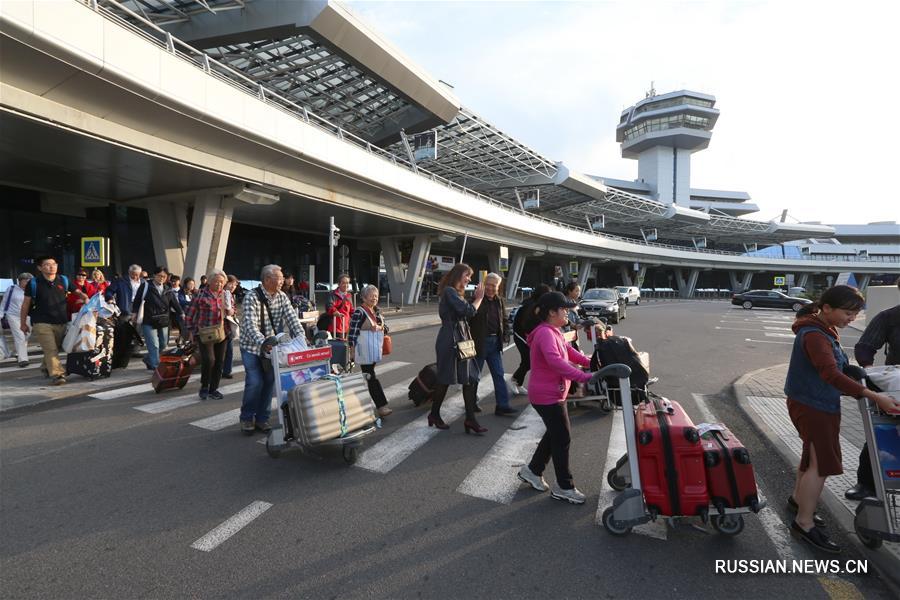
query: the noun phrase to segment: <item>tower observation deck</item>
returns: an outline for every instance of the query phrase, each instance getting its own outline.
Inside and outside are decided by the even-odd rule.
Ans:
[[[715,107],[715,96],[684,90],[658,95],[652,89],[646,98],[623,111],[616,131],[623,158],[638,159],[638,181],[647,185],[650,189],[653,199],[665,204],[679,204],[687,207],[690,203],[690,168],[691,154],[708,147],[719,112]]]

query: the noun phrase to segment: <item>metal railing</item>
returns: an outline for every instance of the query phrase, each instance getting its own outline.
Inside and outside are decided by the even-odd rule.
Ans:
[[[281,94],[265,88],[239,71],[211,57],[202,51],[176,38],[156,24],[116,0],[78,0],[96,12],[163,48],[168,52],[191,63],[202,71],[298,118],[395,165],[401,167],[465,195],[480,200],[517,216],[524,215],[521,211],[503,202],[460,185],[420,167],[345,130]],[[603,239],[615,240],[648,247],[669,249],[699,254],[746,256],[744,253],[712,249],[701,249],[653,242],[598,232],[535,214],[526,214],[528,218],[583,234],[588,234]],[[115,12],[120,11],[150,29],[144,30]],[[880,262],[868,258],[857,262]],[[811,257],[804,257],[800,260],[816,260]],[[899,258],[887,262],[900,262]]]

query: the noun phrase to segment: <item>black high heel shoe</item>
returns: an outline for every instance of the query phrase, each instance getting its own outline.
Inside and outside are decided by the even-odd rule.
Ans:
[[[466,434],[470,434],[470,431],[478,435],[482,435],[489,430],[488,429],[480,426],[477,421],[473,420],[464,420],[464,429]]]
[[[427,418],[428,426],[431,427],[433,426],[441,430],[445,430],[449,429],[449,425],[446,424],[439,416],[435,417],[428,413]]]

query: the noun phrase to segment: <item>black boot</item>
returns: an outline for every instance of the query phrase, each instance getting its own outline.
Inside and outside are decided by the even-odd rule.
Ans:
[[[448,386],[443,384],[436,384],[432,394],[432,406],[427,420],[429,427],[433,426],[439,429],[447,429],[450,427],[444,423],[440,415],[440,409],[445,398]]]

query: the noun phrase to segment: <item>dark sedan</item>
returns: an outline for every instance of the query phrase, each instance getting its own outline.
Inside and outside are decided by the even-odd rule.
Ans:
[[[733,305],[741,306],[745,309],[750,309],[754,307],[777,308],[790,309],[796,312],[806,305],[813,302],[808,299],[789,296],[781,292],[768,290],[752,290],[746,292],[734,294],[731,301]]]
[[[608,323],[615,324],[626,318],[626,302],[619,295],[615,289],[593,288],[584,292],[580,306],[586,316],[594,316],[608,319]]]

